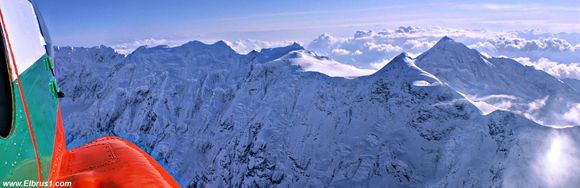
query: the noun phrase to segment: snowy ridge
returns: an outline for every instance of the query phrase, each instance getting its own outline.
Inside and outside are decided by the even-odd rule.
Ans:
[[[578,92],[580,93],[580,80],[572,79],[564,79],[561,81],[563,81],[569,85],[569,86],[573,88]]]
[[[401,79],[407,82],[412,83],[416,86],[420,86],[439,85],[443,83],[433,75],[427,72],[416,66],[413,58],[406,53],[402,53],[397,56],[390,62],[381,69],[374,74],[373,77],[387,78],[389,80],[394,80]]]
[[[562,117],[563,112],[573,110],[580,102],[580,94],[564,82],[542,71],[529,67],[524,66],[511,59],[487,57],[483,56],[476,50],[470,48],[447,37],[443,37],[434,47],[417,57],[416,63],[420,67],[433,74],[458,91],[465,94],[472,100],[489,104],[498,108],[520,113],[530,119],[547,126],[561,127],[566,126],[580,126],[580,118],[570,118]],[[502,98],[490,97],[491,96],[511,96]]]
[[[373,74],[376,70],[364,69],[360,69],[355,67],[351,65],[343,64],[335,61],[327,57],[317,55],[309,51],[303,50],[294,51],[285,55],[280,58],[300,67],[303,71],[308,72],[317,72],[325,74],[332,77],[340,77],[353,78]]]
[[[573,187],[578,184],[580,171],[565,167],[577,165],[578,154],[575,149],[579,139],[580,128],[555,129],[539,125],[515,113],[499,110],[485,116],[461,94],[447,85],[457,84],[434,68],[425,68],[423,63],[448,52],[432,51],[414,61],[405,54],[400,55],[375,74],[352,79],[339,78],[308,72],[303,63],[291,62],[298,55],[313,58],[317,57],[297,45],[251,52],[245,55],[236,54],[227,45],[193,42],[177,47],[140,48],[126,57],[98,49],[56,50],[56,60],[61,88],[68,96],[61,101],[69,147],[77,146],[103,135],[116,135],[135,142],[171,171],[183,187],[265,187],[270,186],[353,187],[520,187],[531,186]]]

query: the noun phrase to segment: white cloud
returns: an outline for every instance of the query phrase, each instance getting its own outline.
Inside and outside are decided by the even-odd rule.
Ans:
[[[527,57],[519,57],[514,59],[524,65],[532,66],[537,69],[544,71],[556,77],[561,78],[567,78],[580,79],[580,64],[576,63],[564,64],[556,62],[546,58],[541,58],[537,61],[534,61]]]
[[[333,49],[332,52],[333,54],[340,55],[349,55],[350,53],[351,52],[345,49],[337,48],[338,49]]]
[[[535,161],[532,165],[534,172],[539,180],[541,180],[546,184],[540,187],[567,187],[572,181],[576,174],[580,173],[580,171],[576,167],[580,162],[577,156],[578,154],[575,141],[568,135],[562,132],[552,131],[552,133],[544,135],[544,138],[540,139],[545,141],[544,145],[539,143],[538,147],[541,152],[537,152]]]
[[[566,120],[573,122],[580,122],[580,104],[575,104],[577,105],[573,105],[573,106],[568,112],[564,113],[563,118]]]
[[[500,4],[484,3],[486,4],[481,4],[480,8],[484,9],[493,10],[503,11],[508,10],[516,10],[521,9],[524,7],[520,5],[508,4]]]
[[[388,44],[377,44],[372,42],[368,42],[364,44],[370,51],[387,52],[398,52],[402,50],[402,48],[397,46],[395,46]]]
[[[574,7],[556,6],[552,6],[539,4],[525,3],[527,4],[517,3],[454,3],[452,6],[463,9],[470,10],[476,10],[499,11],[555,11],[578,11]]]
[[[400,27],[394,30],[370,31],[356,31],[352,37],[336,37],[325,33],[321,35],[308,44],[307,49],[317,52],[317,53],[331,57],[342,63],[353,65],[360,68],[376,68],[380,65],[384,65],[384,59],[390,59],[402,52],[415,54],[419,54],[429,49],[443,36],[449,36],[458,39],[485,41],[497,36],[497,33],[475,30],[462,30],[437,27],[429,28],[423,28],[407,26],[408,27]],[[351,54],[343,53],[347,51]]]
[[[426,49],[430,48],[436,44],[436,41],[427,41],[412,39],[411,40],[407,40],[402,44],[403,48],[408,49]]]
[[[549,98],[549,96],[547,96],[541,99],[536,100],[529,104],[529,107],[528,112],[535,113],[546,105],[546,102]]]
[[[448,29],[440,28],[426,29],[408,26],[410,27],[401,27],[394,30],[372,31],[356,31],[352,37],[335,37],[328,34],[323,34],[308,44],[307,49],[312,50],[320,54],[332,57],[338,61],[347,64],[353,65],[360,68],[376,68],[376,64],[383,64],[384,59],[389,59],[403,52],[417,54],[427,50],[431,47],[438,41],[440,37],[451,34],[454,36],[461,36],[465,35],[474,36],[478,36],[467,31],[463,32],[452,32]],[[342,49],[351,52],[350,54],[340,53],[335,49]]]
[[[503,37],[501,38],[488,40],[484,46],[491,48],[498,51],[540,51],[563,52],[571,52],[575,50],[575,47],[567,41],[562,39],[556,38],[552,38],[537,40],[528,40],[521,38],[507,38]]]
[[[423,53],[430,48],[443,36],[448,36],[459,42],[463,43],[470,47],[478,50],[487,56],[512,58],[517,57],[527,57],[532,60],[538,69],[546,71],[561,78],[566,77],[578,78],[576,69],[580,61],[580,34],[572,33],[552,33],[535,30],[493,32],[484,30],[477,30],[446,28],[439,27],[423,28],[407,26],[409,27],[400,27],[393,30],[386,29],[379,31],[358,31],[349,37],[337,37],[327,34],[323,34],[308,44],[306,48],[315,52],[332,58],[340,62],[361,68],[374,69],[381,68],[385,60],[390,59],[402,52],[417,54]],[[559,64],[546,63],[548,59]]]

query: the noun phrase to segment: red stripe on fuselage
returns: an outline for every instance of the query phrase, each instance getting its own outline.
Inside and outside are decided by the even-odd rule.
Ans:
[[[22,85],[20,79],[18,72],[19,73],[13,51],[8,32],[6,26],[2,10],[0,10],[0,18],[2,22],[3,31],[5,35],[6,40],[10,54],[11,59],[14,67],[14,71],[16,72],[16,77],[18,85],[19,90],[21,97],[25,114],[27,120],[28,126],[31,136],[32,143],[34,148],[38,174],[39,178],[39,182],[43,182],[43,178],[38,150],[34,133],[31,120],[29,114],[27,105],[24,94]],[[41,185],[37,186],[40,187],[44,187]]]
[[[62,174],[62,170],[61,172],[63,161],[64,160],[67,153],[66,146],[66,142],[64,134],[64,130],[62,120],[61,112],[60,107],[58,107],[55,136],[54,139],[54,143],[52,159],[49,176],[48,180],[54,182],[58,181],[59,176]]]

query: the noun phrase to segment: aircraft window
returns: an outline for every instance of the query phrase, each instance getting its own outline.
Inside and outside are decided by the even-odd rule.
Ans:
[[[12,128],[13,124],[12,120],[13,116],[13,111],[14,105],[13,107],[12,87],[9,69],[9,63],[7,53],[7,51],[3,37],[0,37],[0,137],[4,138],[10,135]],[[1,36],[4,36],[0,31]],[[1,31],[1,26],[0,30]]]

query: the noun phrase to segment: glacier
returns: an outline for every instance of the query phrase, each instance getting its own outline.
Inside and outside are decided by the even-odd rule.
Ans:
[[[580,128],[573,126],[560,127],[542,125],[541,122],[556,123],[557,106],[577,104],[578,90],[571,87],[573,81],[563,81],[542,72],[504,58],[488,58],[447,37],[442,39],[431,49],[416,58],[404,53],[397,56],[377,72],[348,78],[327,76],[315,68],[336,66],[338,62],[312,53],[297,44],[239,54],[222,41],[210,44],[194,41],[175,47],[164,46],[140,47],[126,57],[105,46],[86,48],[59,47],[55,51],[56,72],[62,91],[67,95],[60,102],[64,118],[68,147],[77,147],[103,135],[114,135],[133,141],[168,169],[184,187],[575,187],[580,184],[580,170],[573,166],[580,164],[580,153],[576,149],[580,139]],[[475,100],[502,108],[485,113],[473,104]],[[546,99],[532,114],[528,114],[530,105],[539,99]],[[515,104],[507,107],[500,105],[508,102]],[[571,120],[565,124],[579,123]]]

